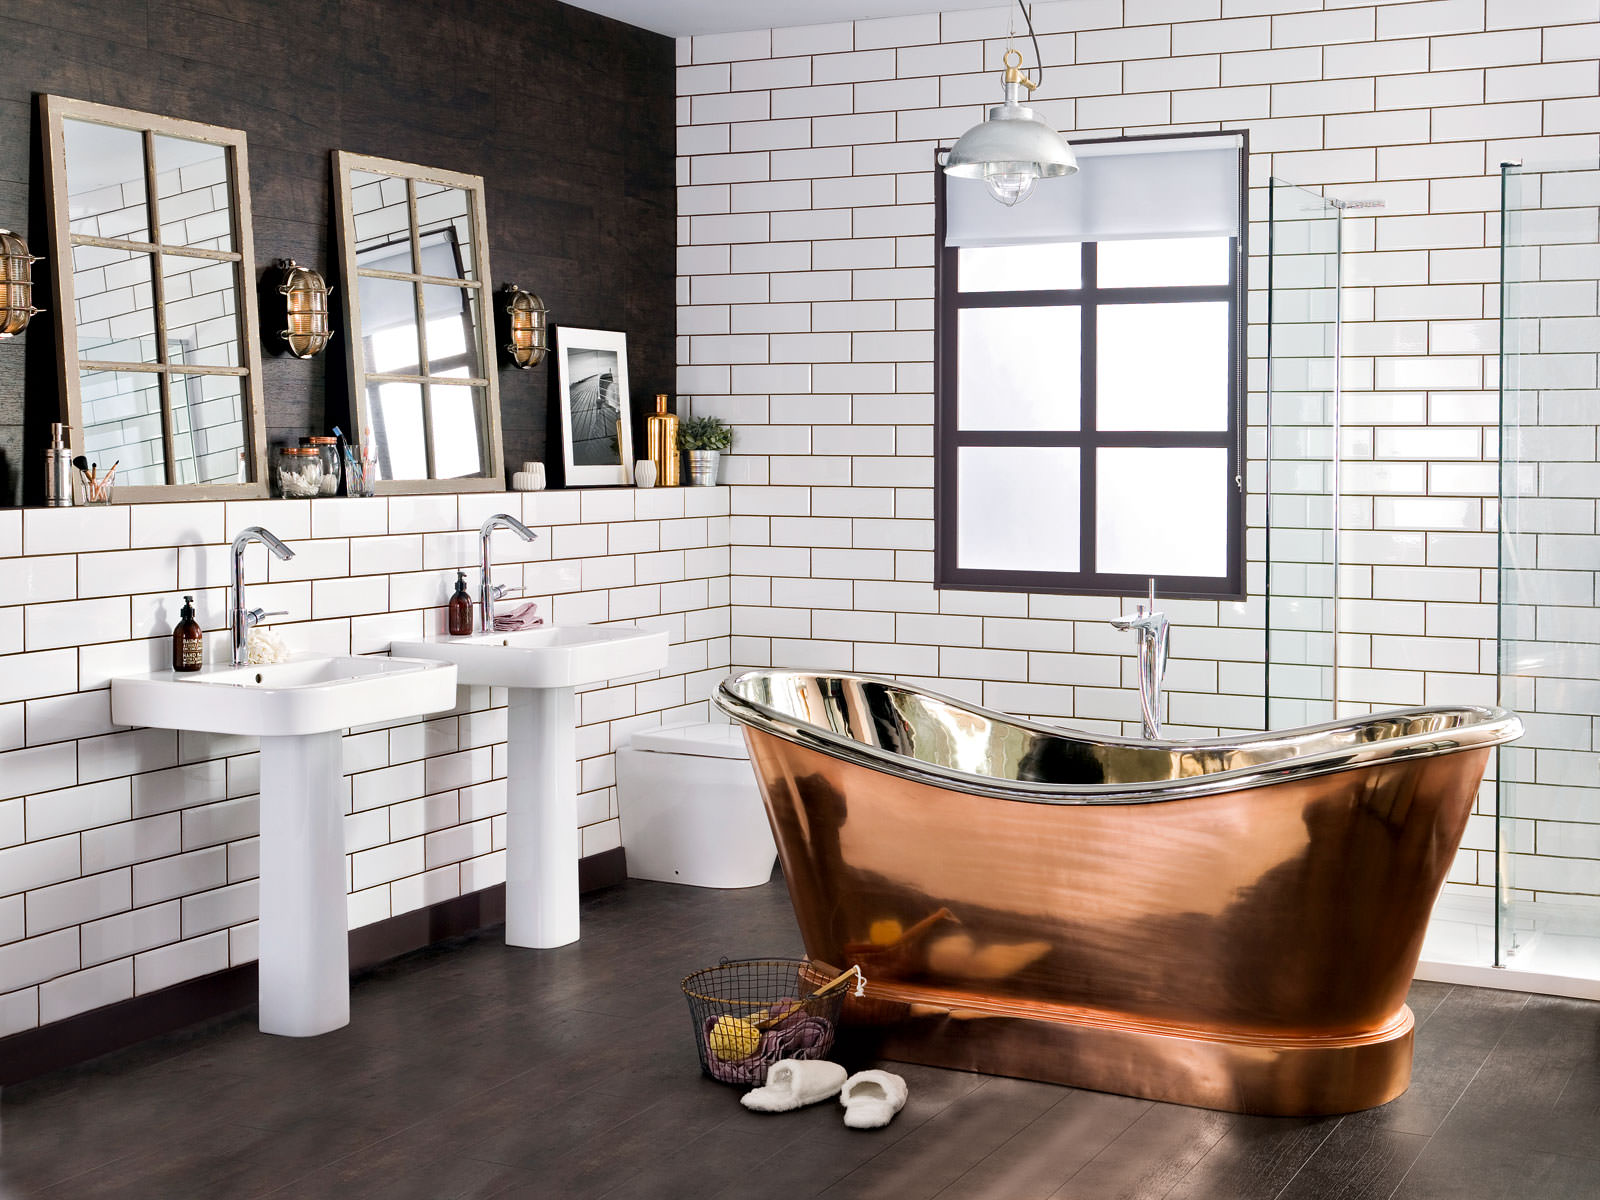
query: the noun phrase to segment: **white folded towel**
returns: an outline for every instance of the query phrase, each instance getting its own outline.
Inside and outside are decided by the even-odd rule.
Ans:
[[[846,1068],[823,1060],[783,1059],[773,1064],[768,1070],[765,1085],[749,1092],[741,1098],[741,1104],[753,1111],[773,1113],[788,1111],[832,1097],[839,1092],[847,1077]]]
[[[904,1078],[892,1073],[875,1069],[861,1072],[849,1078],[842,1086],[840,1101],[845,1109],[844,1122],[849,1128],[870,1129],[886,1126],[904,1105],[909,1094]]]

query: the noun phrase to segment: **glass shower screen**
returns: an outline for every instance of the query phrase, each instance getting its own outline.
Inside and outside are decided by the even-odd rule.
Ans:
[[[1569,978],[1600,979],[1600,689],[1600,454],[1600,391],[1600,166],[1593,162],[1574,166],[1503,167],[1498,657],[1501,703],[1524,716],[1525,738],[1498,750],[1495,874],[1495,964]]]
[[[1280,729],[1334,719],[1337,699],[1336,645],[1338,632],[1336,598],[1339,551],[1337,523],[1340,323],[1341,315],[1341,210],[1331,198],[1274,178],[1270,182],[1268,278],[1267,615],[1266,727]]]

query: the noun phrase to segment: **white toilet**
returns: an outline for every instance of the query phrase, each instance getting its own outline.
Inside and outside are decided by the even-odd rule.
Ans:
[[[639,731],[615,753],[617,794],[628,873],[630,877],[718,888],[745,888],[768,882],[776,859],[776,848],[740,728],[708,723]]]

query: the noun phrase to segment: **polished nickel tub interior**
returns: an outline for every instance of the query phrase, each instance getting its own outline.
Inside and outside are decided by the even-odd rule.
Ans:
[[[744,726],[807,951],[822,972],[859,962],[871,982],[853,1011],[887,1057],[1035,1078],[1217,1108],[1279,1114],[1351,1111],[1393,1099],[1409,1083],[1412,1017],[1404,1002],[1430,911],[1456,850],[1492,747],[1520,735],[1521,721],[1503,709],[1467,706],[1398,710],[1279,733],[1174,743],[1102,737],[991,712],[884,678],[765,670],[725,681],[716,702]]]
[[[1505,709],[1470,706],[1403,709],[1280,732],[1221,739],[1153,742],[1085,733],[976,707],[889,679],[863,675],[818,675],[794,671],[752,671],[722,684],[716,702],[726,713],[752,727],[907,778],[939,784],[959,781],[964,790],[1044,803],[1072,803],[1161,801],[1307,777],[1382,760],[1432,755],[1504,742],[1521,735],[1521,720]]]

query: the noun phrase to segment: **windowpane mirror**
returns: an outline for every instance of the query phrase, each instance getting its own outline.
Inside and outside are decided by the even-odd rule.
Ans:
[[[482,178],[337,151],[334,156],[339,189],[341,253],[346,326],[350,337],[350,385],[357,426],[377,454],[379,492],[502,490],[504,486],[498,390],[491,348],[492,324],[487,318],[486,281],[490,279]]]
[[[245,133],[49,95],[43,99],[54,279],[59,308],[71,318],[56,321],[65,424],[70,425],[73,451],[96,463],[102,478],[115,465],[115,498],[125,500],[266,496],[265,430],[259,349],[251,332],[257,327]]]

